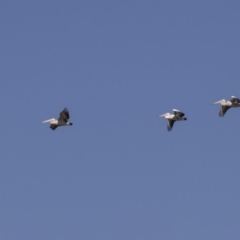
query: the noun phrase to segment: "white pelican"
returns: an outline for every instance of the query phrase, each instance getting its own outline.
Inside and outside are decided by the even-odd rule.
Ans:
[[[53,131],[54,130],[59,126],[68,126],[73,125],[72,123],[68,122],[69,116],[70,118],[69,113],[67,108],[64,108],[62,112],[61,112],[59,117],[57,121],[55,118],[52,118],[48,120],[43,121],[43,123],[45,123],[49,122],[50,123],[50,127]]]
[[[232,95],[232,99],[228,101],[227,101],[224,99],[221,100],[214,103],[212,104],[220,104],[221,106],[221,108],[219,114],[220,117],[223,117],[229,108],[230,109],[232,107],[240,107],[240,99],[233,96]]]
[[[166,118],[168,122],[167,123],[167,127],[168,131],[171,131],[173,127],[175,121],[187,120],[187,118],[183,116],[185,115],[184,113],[179,111],[180,110],[173,109],[174,114],[166,113],[159,116],[160,117],[164,117]]]

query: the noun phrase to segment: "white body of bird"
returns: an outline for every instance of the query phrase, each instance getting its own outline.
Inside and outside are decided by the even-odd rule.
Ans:
[[[226,106],[233,107],[233,105],[231,101],[227,101],[224,99],[221,100],[213,103],[214,105],[219,104],[222,106]]]
[[[71,123],[63,121],[60,121],[54,118],[51,119],[43,121],[43,123],[45,123],[49,122],[50,124],[59,125],[57,126],[62,126],[73,125]]]

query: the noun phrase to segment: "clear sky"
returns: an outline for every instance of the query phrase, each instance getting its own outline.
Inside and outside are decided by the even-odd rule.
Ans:
[[[230,109],[222,119],[218,115],[220,106],[210,105],[215,101],[229,98],[233,95],[240,97],[240,27],[240,1],[178,0],[125,0],[37,1],[27,0],[20,1],[2,0],[0,4],[0,98],[1,104],[0,171],[0,240],[153,240],[240,240],[239,218],[240,214],[240,160],[239,155],[240,109]],[[73,127],[62,127],[54,131],[41,121],[57,116],[65,106],[69,109]],[[165,119],[158,118],[159,114],[171,112],[173,108],[183,111],[189,120],[175,123],[172,133],[167,131]]]

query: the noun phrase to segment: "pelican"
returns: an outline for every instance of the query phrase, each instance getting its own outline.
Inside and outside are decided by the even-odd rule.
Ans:
[[[67,108],[64,108],[62,112],[60,112],[60,116],[59,116],[58,120],[54,118],[52,118],[48,120],[43,121],[43,123],[45,123],[49,122],[50,123],[50,127],[53,131],[54,130],[59,126],[69,126],[73,125],[72,123],[68,122],[68,120],[70,116],[69,117],[69,112]]]
[[[174,109],[173,110],[174,114],[166,113],[159,116],[160,117],[165,117],[167,120],[167,127],[168,131],[171,131],[173,127],[175,121],[187,120],[187,118],[183,116],[186,115],[182,112],[178,110]]]
[[[221,106],[221,108],[219,114],[220,117],[223,117],[227,111],[229,109],[233,107],[240,107],[240,99],[234,96],[231,96],[232,99],[227,101],[224,99],[221,100],[213,103],[214,104],[220,104]]]

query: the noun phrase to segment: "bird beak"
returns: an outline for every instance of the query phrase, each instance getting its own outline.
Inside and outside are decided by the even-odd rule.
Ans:
[[[46,120],[41,123],[46,123],[51,121],[53,119],[48,119],[50,120]]]
[[[160,117],[164,117],[168,114],[166,112],[165,114],[159,115],[159,119]]]
[[[218,101],[211,104],[219,104],[224,100],[222,100]]]

